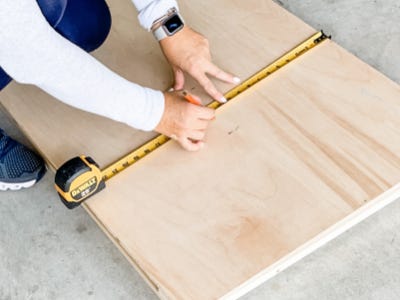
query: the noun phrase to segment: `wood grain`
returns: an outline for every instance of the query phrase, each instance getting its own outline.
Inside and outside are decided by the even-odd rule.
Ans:
[[[327,41],[218,110],[217,119],[209,129],[207,148],[198,153],[187,153],[175,143],[170,142],[108,183],[108,188],[87,202],[86,208],[113,241],[153,286],[161,298],[178,299],[235,299],[363,219],[400,195],[400,130],[400,87],[331,41]],[[244,78],[254,73],[313,33],[312,29],[270,1],[221,1],[180,2],[186,19],[210,38],[216,63]],[[73,155],[83,153],[91,154],[104,166],[150,136],[113,122],[66,107],[34,89],[13,84],[1,96],[5,106],[54,167]],[[169,71],[155,43],[134,25],[132,7],[117,1],[111,1],[115,24],[107,44],[94,55],[132,80],[164,90],[170,83]],[[81,128],[86,128],[85,141],[73,135]],[[197,86],[190,82],[187,87],[202,94]],[[219,85],[224,91],[230,88],[226,85]]]
[[[187,153],[174,144],[169,144],[120,176],[119,180],[110,182],[107,193],[89,202],[90,209],[102,220],[129,253],[135,253],[135,259],[155,282],[180,299],[216,299],[279,260],[399,182],[399,122],[396,116],[400,107],[400,88],[332,42],[327,42],[296,62],[222,108],[209,133],[207,148],[197,154]],[[157,189],[149,188],[153,181],[157,182]],[[118,190],[119,197],[111,197]]]

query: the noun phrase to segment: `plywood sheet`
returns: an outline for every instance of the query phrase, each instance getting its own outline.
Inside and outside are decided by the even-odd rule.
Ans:
[[[88,203],[91,210],[107,227],[129,253],[135,253],[135,259],[155,282],[178,299],[214,299],[220,297],[297,249],[390,188],[400,181],[399,130],[400,88],[332,42],[327,42],[301,59],[222,108],[210,131],[208,146],[199,154],[187,153],[172,143],[119,176],[118,180],[111,182],[106,192]],[[157,182],[157,187],[153,189],[151,182]],[[118,197],[110,196],[118,191]]]
[[[400,180],[400,136],[398,116],[400,112],[400,87],[332,42],[328,41],[221,108],[210,129],[206,148],[199,153],[187,153],[171,142],[109,182],[106,190],[87,202],[87,209],[131,262],[137,266],[162,298],[181,299],[197,299],[236,298],[257,284],[270,277],[390,201],[400,194],[397,184]],[[184,14],[210,38],[217,63],[244,78],[253,73],[309,36],[315,31],[270,1],[243,1],[191,2],[181,1]],[[53,165],[57,166],[72,155],[83,153],[91,154],[104,165],[148,136],[112,122],[67,108],[33,89],[14,84],[1,95],[6,107]],[[169,86],[168,70],[152,42],[138,30],[133,33],[132,9],[114,0],[114,29],[106,46],[95,55],[132,80],[162,88]],[[64,130],[69,123],[77,131],[81,126],[87,128],[88,140],[84,142]],[[141,68],[131,68],[126,65],[127,58]],[[135,48],[138,39],[148,45]],[[188,87],[200,91],[195,85],[189,83]],[[39,116],[44,118],[32,118],[32,111]],[[156,70],[160,63],[162,72]]]

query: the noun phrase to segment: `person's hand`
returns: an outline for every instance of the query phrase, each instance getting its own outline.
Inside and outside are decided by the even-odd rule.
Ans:
[[[212,76],[229,83],[239,83],[240,79],[232,75],[221,70],[211,62],[211,58],[208,40],[200,34],[185,26],[182,30],[170,37],[165,38],[159,42],[165,56],[171,65],[174,72],[175,81],[174,90],[182,90],[184,86],[184,72],[186,72],[199,82],[199,83],[211,97],[220,102],[227,102],[223,95],[210,80],[207,75]]]
[[[215,118],[215,112],[213,109],[189,103],[184,97],[182,91],[176,91],[174,92],[168,92],[164,93],[165,101],[165,108],[161,120],[155,130],[173,139],[178,141],[183,148],[190,151],[199,151],[204,145],[204,139],[209,122]],[[201,101],[198,97],[191,95],[197,100],[201,103]]]

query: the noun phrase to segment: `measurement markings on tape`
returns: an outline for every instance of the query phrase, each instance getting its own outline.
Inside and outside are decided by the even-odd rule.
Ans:
[[[74,208],[91,196],[98,192],[105,187],[105,182],[128,167],[134,164],[168,142],[170,138],[164,135],[159,135],[112,164],[101,171],[95,160],[85,156],[76,157],[68,161],[57,170],[55,181],[55,187],[63,203],[69,208]],[[229,101],[233,99],[264,79],[298,58],[330,37],[320,31],[315,34],[246,80],[234,88],[227,92],[224,96]],[[212,101],[207,107],[216,109],[225,104],[217,101]]]
[[[272,63],[255,74],[225,94],[225,98],[229,101],[264,79],[307,52],[325,40],[329,38],[323,31],[320,31],[285,54]],[[127,167],[131,165],[152,152],[170,140],[170,138],[163,135],[159,135],[120,160],[114,163],[102,171],[104,180],[108,180],[116,174],[120,172]],[[216,109],[224,104],[217,101],[214,101],[207,105],[210,108]]]

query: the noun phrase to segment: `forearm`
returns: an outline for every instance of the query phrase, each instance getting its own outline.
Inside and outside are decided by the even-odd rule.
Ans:
[[[68,104],[81,109],[111,118],[139,129],[152,130],[158,124],[164,109],[164,99],[162,93],[141,87],[124,79],[107,68],[88,54],[57,34],[48,24],[42,15],[35,1],[26,0],[4,2],[0,4],[0,64],[16,81],[36,85],[55,97]]]

